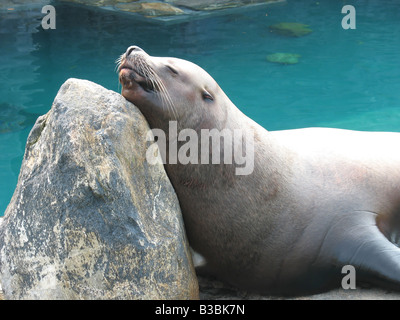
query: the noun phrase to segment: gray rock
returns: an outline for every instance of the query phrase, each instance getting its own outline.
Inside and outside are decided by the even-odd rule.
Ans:
[[[135,106],[116,93],[85,80],[69,79],[60,89],[49,112],[37,120],[28,138],[17,186],[0,227],[0,281],[6,299],[187,299],[198,298],[198,286],[188,246],[178,201],[162,165],[149,165],[145,157],[147,147],[154,142],[145,140],[149,127],[143,116]]]

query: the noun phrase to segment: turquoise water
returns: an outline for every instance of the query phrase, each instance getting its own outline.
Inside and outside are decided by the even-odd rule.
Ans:
[[[37,116],[47,112],[59,88],[66,79],[73,77],[91,80],[115,91],[120,91],[114,61],[129,45],[136,44],[152,55],[181,57],[197,63],[212,75],[236,105],[249,116],[269,130],[287,129],[314,126],[334,127],[359,130],[400,131],[400,4],[396,1],[373,0],[343,1],[288,0],[286,5],[237,10],[225,15],[171,25],[144,22],[134,17],[109,11],[92,10],[83,7],[54,4],[57,14],[57,30],[42,30],[40,10],[0,12],[0,216],[4,213],[16,185],[27,136]],[[284,21],[308,24],[313,31],[310,35],[299,38],[287,38],[269,32],[268,25]],[[297,65],[278,65],[266,61],[266,55],[276,52],[288,52],[302,55]],[[347,3],[356,7],[356,30],[344,30],[341,26],[342,16],[341,9]]]

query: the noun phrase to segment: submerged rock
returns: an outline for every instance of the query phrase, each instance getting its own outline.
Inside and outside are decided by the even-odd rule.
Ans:
[[[88,81],[71,79],[62,85],[49,112],[38,119],[28,138],[24,157],[16,189],[0,226],[0,281],[6,299],[189,299],[198,297],[198,286],[184,230],[180,209],[176,195],[162,165],[149,165],[145,157],[147,147],[154,142],[145,140],[149,129],[145,119],[138,109],[118,94]]]
[[[292,37],[299,37],[304,36],[312,32],[308,25],[302,24],[301,23],[283,22],[284,23],[280,23],[269,26],[270,31],[280,35]]]
[[[212,0],[166,0],[166,2],[176,5],[188,8],[192,10],[205,10],[203,11],[219,10],[228,8],[232,8],[239,7],[251,4],[264,3],[269,3],[280,2],[283,0],[222,0],[218,1]]]
[[[283,64],[295,64],[299,62],[299,58],[302,57],[298,54],[290,53],[275,53],[266,56],[267,61],[274,63]]]
[[[0,3],[0,10],[7,10],[11,11],[22,7],[28,6],[32,8],[32,6],[43,6],[50,3],[52,1],[50,0],[2,0]]]
[[[184,14],[184,11],[171,5],[167,3],[151,2],[144,2],[140,3],[120,3],[114,6],[119,10],[132,12],[134,13],[138,13],[147,17],[167,16]]]
[[[103,7],[106,6],[111,6],[121,1],[117,0],[60,0],[63,2],[69,2],[81,4],[91,6]],[[138,0],[130,0],[130,2],[136,1],[140,1]]]
[[[22,130],[33,125],[38,117],[38,114],[30,113],[25,110],[21,107],[20,107],[6,103],[0,103],[0,133],[6,133],[18,131]]]

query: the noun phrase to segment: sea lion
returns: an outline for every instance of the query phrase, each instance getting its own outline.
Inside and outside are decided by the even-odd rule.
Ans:
[[[159,128],[168,134],[170,120],[177,120],[179,129],[190,128],[200,134],[201,129],[241,129],[245,135],[253,135],[254,149],[254,169],[249,175],[235,175],[236,162],[218,164],[168,163],[168,151],[165,168],[178,196],[190,245],[205,258],[207,264],[201,269],[236,287],[260,293],[291,295],[320,292],[341,285],[343,267],[348,264],[355,267],[357,283],[366,282],[400,290],[400,250],[397,246],[400,216],[400,152],[396,149],[400,144],[400,133],[364,132],[337,129],[313,128],[269,132],[241,112],[230,100],[211,76],[199,66],[187,61],[174,58],[152,57],[137,46],[130,46],[118,61],[119,79],[122,85],[122,95],[140,109],[148,121],[151,128]]]

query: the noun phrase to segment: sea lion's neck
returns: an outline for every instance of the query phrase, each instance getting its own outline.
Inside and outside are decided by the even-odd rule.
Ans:
[[[187,136],[185,141],[167,141],[166,149],[167,149],[165,168],[175,188],[189,189],[200,191],[204,191],[211,187],[222,187],[233,186],[237,178],[249,177],[262,167],[267,182],[268,178],[266,174],[270,170],[272,176],[279,168],[279,159],[275,159],[276,152],[273,141],[268,132],[260,126],[254,126],[249,123],[243,130],[220,130],[211,131],[203,130],[193,131],[197,138],[194,144],[190,145],[191,136]],[[214,144],[219,142],[219,146]],[[181,140],[183,136],[177,139]],[[232,136],[228,137],[231,132]]]

